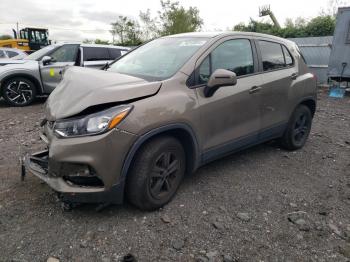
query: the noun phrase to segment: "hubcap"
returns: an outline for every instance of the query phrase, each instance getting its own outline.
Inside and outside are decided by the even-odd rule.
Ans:
[[[177,158],[172,152],[165,152],[160,155],[157,159],[154,165],[150,179],[150,193],[154,198],[159,199],[169,194],[173,189],[176,183],[176,180],[180,166],[179,160]]]
[[[294,133],[294,140],[299,143],[300,142],[302,142],[306,135],[309,128],[309,125],[307,117],[305,114],[301,114],[295,123],[294,130],[293,135]]]
[[[12,102],[16,104],[24,104],[28,101],[32,99],[32,90],[31,86],[27,83],[23,81],[12,81],[7,85],[6,90],[6,95],[8,99]]]

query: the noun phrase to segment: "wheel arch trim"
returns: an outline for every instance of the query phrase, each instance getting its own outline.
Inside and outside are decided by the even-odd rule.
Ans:
[[[3,84],[3,83],[10,79],[15,77],[19,77],[28,78],[28,80],[32,81],[36,88],[39,94],[43,94],[44,93],[42,85],[40,80],[36,79],[38,78],[36,77],[31,74],[29,74],[25,72],[17,72],[19,73],[9,74],[5,76],[1,79],[1,89]]]
[[[135,141],[128,153],[124,161],[121,173],[120,182],[125,183],[126,178],[132,161],[136,153],[141,146],[150,139],[158,135],[165,134],[170,131],[174,131],[179,129],[186,132],[190,135],[192,141],[192,145],[194,150],[194,155],[193,157],[194,161],[192,170],[194,170],[199,167],[200,159],[200,155],[198,143],[196,136],[192,128],[188,124],[182,123],[177,123],[173,124],[170,124],[153,129],[142,135]]]

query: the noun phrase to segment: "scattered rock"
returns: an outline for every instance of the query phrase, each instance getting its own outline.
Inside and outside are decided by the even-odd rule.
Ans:
[[[344,238],[344,236],[339,228],[334,224],[330,222],[329,224],[328,222],[328,226],[333,233],[342,238]]]
[[[104,232],[108,229],[104,226],[99,226],[97,230],[99,231],[97,232]]]
[[[220,222],[218,221],[214,221],[212,224],[214,227],[215,228],[219,230],[223,230],[224,229],[224,225]]]
[[[60,260],[54,257],[49,257],[47,260],[47,262],[59,262]]]
[[[125,255],[121,260],[121,262],[135,262],[137,261],[135,256],[134,255],[129,253],[130,254]]]
[[[208,259],[206,257],[202,256],[197,256],[195,260],[197,262],[208,262]]]
[[[233,262],[236,260],[234,258],[229,255],[224,255],[223,258],[223,262]]]
[[[308,221],[306,212],[300,211],[296,211],[298,212],[293,212],[288,214],[288,219],[289,221],[297,226],[299,230],[304,231],[310,231],[311,228],[309,220]]]
[[[237,217],[241,220],[247,222],[251,220],[251,218],[249,214],[250,213],[239,212],[238,214],[237,212]]]
[[[288,204],[293,208],[297,208],[297,204],[293,203]]]
[[[310,227],[309,225],[304,219],[300,218],[298,219],[293,223],[296,224],[298,226],[299,230],[304,231],[310,231]]]
[[[165,223],[170,223],[171,221],[170,217],[168,215],[164,214],[165,215],[161,216],[161,220]]]
[[[184,247],[185,243],[184,240],[180,239],[177,239],[172,242],[172,247],[176,250],[180,250]]]
[[[325,209],[323,209],[318,212],[318,213],[323,216],[326,216],[330,213]]]
[[[348,244],[344,246],[339,246],[339,253],[343,255],[344,257],[349,258],[350,258],[350,244]]]
[[[219,253],[216,251],[213,251],[206,253],[206,256],[210,262],[212,261],[216,261],[214,260],[218,257]]]

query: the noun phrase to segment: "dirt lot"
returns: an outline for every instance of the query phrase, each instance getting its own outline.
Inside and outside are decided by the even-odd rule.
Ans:
[[[94,205],[86,205],[75,208],[71,212],[63,211],[53,192],[36,178],[30,175],[22,183],[19,178],[18,160],[21,146],[28,151],[41,148],[42,144],[38,139],[39,122],[43,111],[43,101],[27,108],[9,108],[0,100],[0,261],[45,261],[50,257],[55,257],[62,261],[119,261],[124,255],[131,253],[140,261],[349,261],[350,257],[350,98],[335,100],[320,93],[318,108],[309,140],[304,149],[294,152],[282,151],[274,142],[261,145],[212,163],[202,168],[192,176],[185,179],[176,197],[164,209],[149,213],[140,211],[127,204],[109,207],[97,213]]]

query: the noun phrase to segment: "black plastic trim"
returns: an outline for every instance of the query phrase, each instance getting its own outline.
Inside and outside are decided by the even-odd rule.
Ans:
[[[200,162],[199,157],[200,153],[199,152],[199,148],[196,136],[192,128],[188,125],[184,123],[174,123],[176,124],[171,124],[159,127],[148,132],[138,138],[129,151],[126,157],[122,168],[120,182],[121,180],[123,184],[124,183],[131,163],[133,158],[137,151],[143,144],[145,142],[149,139],[155,136],[164,132],[173,130],[177,129],[181,129],[189,133],[192,138],[195,153],[194,160],[195,158],[194,168],[192,169],[197,169],[195,168],[199,167]]]

